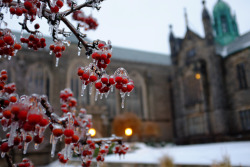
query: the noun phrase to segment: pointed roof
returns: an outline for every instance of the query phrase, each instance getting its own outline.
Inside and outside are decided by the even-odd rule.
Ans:
[[[230,10],[230,8],[228,4],[222,0],[218,0],[214,7],[213,12],[215,16],[216,14],[221,12],[222,11]]]
[[[206,4],[205,0],[202,1],[203,6],[202,17],[204,19],[210,19],[210,16],[208,11],[205,5]]]

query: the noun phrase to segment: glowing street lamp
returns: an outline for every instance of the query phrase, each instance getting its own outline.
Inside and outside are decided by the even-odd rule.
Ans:
[[[91,137],[94,137],[96,134],[96,130],[94,128],[90,128],[92,129],[89,129],[88,133],[90,133]]]
[[[131,128],[126,128],[125,131],[125,135],[127,136],[131,136],[132,134],[133,133]]]
[[[201,74],[200,73],[196,73],[195,76],[195,77],[198,81],[201,77]]]

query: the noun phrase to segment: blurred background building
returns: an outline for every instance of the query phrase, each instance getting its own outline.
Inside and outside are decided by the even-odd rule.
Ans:
[[[67,48],[59,62],[59,66],[55,68],[55,55],[49,56],[49,50],[33,51],[25,48],[18,52],[18,56],[9,61],[1,59],[0,63],[1,69],[6,68],[9,74],[9,82],[16,82],[18,94],[30,94],[34,93],[47,95],[56,112],[60,115],[59,92],[65,88],[71,88],[78,101],[79,108],[83,107],[87,109],[88,113],[93,115],[93,126],[97,131],[96,137],[110,136],[113,132],[124,137],[125,128],[132,128],[134,134],[126,139],[130,141],[161,142],[173,142],[177,144],[186,144],[250,139],[250,92],[249,88],[250,78],[250,32],[243,35],[239,34],[236,18],[231,12],[228,4],[221,0],[217,1],[211,16],[204,3],[201,17],[206,37],[202,38],[189,27],[186,13],[186,35],[182,38],[176,37],[170,25],[169,41],[172,55],[164,55],[122,48],[114,47],[111,62],[107,68],[108,75],[114,73],[117,68],[124,67],[135,82],[135,88],[131,94],[125,101],[125,108],[121,109],[121,99],[118,91],[109,94],[108,98],[94,100],[95,89],[89,94],[89,86],[85,92],[84,98],[80,95],[82,83],[77,75],[78,66],[87,66],[91,61],[82,52],[81,56],[77,56],[77,40],[71,37],[72,44]],[[49,159],[40,155],[49,151],[51,146],[47,142],[40,146],[43,151],[36,152],[30,148],[30,154],[34,159],[39,154],[39,160],[43,159],[46,164]],[[51,39],[47,38],[47,47],[52,43]],[[19,37],[20,33],[15,35]]]

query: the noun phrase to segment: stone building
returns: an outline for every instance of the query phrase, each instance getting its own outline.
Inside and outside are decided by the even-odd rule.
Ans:
[[[174,139],[175,142],[181,144],[222,141],[227,140],[249,139],[250,121],[250,110],[249,106],[250,98],[249,94],[250,68],[249,60],[250,52],[250,32],[240,36],[238,30],[236,19],[231,13],[229,5],[222,0],[218,0],[213,9],[213,17],[211,17],[205,6],[205,1],[203,1],[202,21],[204,27],[205,37],[203,38],[191,30],[187,23],[185,38],[179,38],[175,37],[172,31],[170,32],[169,39],[171,50],[171,56],[173,72],[172,75],[172,82],[173,94],[172,99],[174,103],[173,115]]]
[[[71,46],[67,48],[59,62],[59,66],[55,68],[55,56],[49,55],[49,49],[36,52],[25,48],[9,61],[0,59],[0,69],[7,69],[9,73],[9,82],[16,82],[18,94],[30,94],[34,93],[47,95],[56,112],[60,114],[59,94],[61,90],[68,87],[72,89],[80,107],[86,108],[93,117],[93,123],[99,137],[112,135],[112,123],[115,117],[125,112],[133,112],[142,122],[142,130],[147,126],[158,128],[159,135],[154,137],[154,141],[162,141],[173,142],[177,144],[183,144],[224,141],[249,139],[250,121],[250,92],[249,88],[250,78],[250,32],[240,36],[238,30],[236,18],[231,13],[229,5],[222,0],[218,0],[214,7],[212,17],[209,13],[204,4],[202,12],[202,20],[205,34],[204,38],[190,29],[187,23],[185,36],[181,38],[176,37],[171,27],[169,38],[171,52],[170,56],[129,49],[114,47],[111,62],[107,69],[108,74],[114,73],[117,68],[124,67],[135,82],[135,89],[125,101],[125,108],[121,109],[121,99],[118,91],[111,93],[108,98],[95,101],[95,90],[92,88],[92,94],[88,94],[90,87],[85,92],[85,96],[81,98],[81,82],[77,75],[77,68],[88,64],[92,61],[86,58],[83,49],[81,56],[77,56],[77,40],[73,38]],[[42,159],[45,164],[50,160],[41,154],[47,154],[51,147],[47,141],[40,146],[43,151],[36,152],[31,145],[29,152],[32,157]],[[145,134],[136,134],[136,139],[145,141]],[[47,46],[52,42],[48,37]],[[15,35],[19,37],[20,33]]]

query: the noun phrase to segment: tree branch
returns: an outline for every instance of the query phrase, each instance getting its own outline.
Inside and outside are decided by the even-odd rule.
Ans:
[[[6,161],[8,165],[8,167],[15,167],[14,163],[13,165],[12,157],[7,153],[6,152],[5,157]]]

